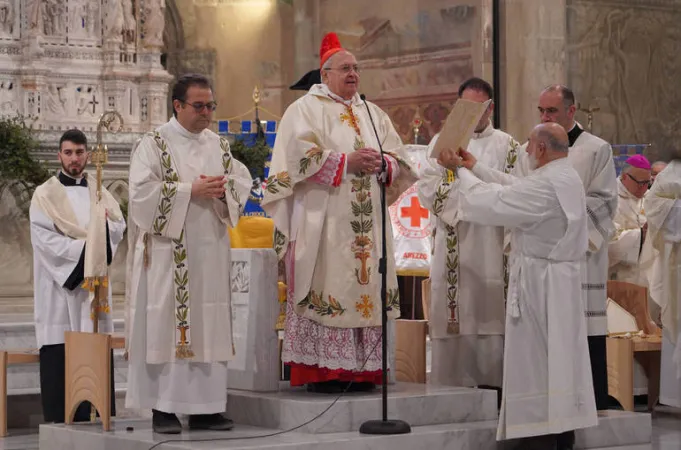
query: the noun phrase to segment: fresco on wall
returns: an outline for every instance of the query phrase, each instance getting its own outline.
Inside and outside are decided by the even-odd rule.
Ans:
[[[418,143],[427,143],[433,135],[439,131],[457,97],[458,88],[462,81],[481,72],[474,54],[482,38],[481,23],[487,23],[481,15],[481,1],[460,2],[455,6],[450,2],[436,0],[424,1],[404,0],[393,2],[366,2],[362,0],[349,0],[342,2],[322,0],[320,6],[322,32],[334,31],[339,35],[342,45],[356,55],[362,71],[362,92],[372,101],[384,108],[391,117],[398,132],[405,142],[414,142],[413,120],[418,115],[423,122]]]

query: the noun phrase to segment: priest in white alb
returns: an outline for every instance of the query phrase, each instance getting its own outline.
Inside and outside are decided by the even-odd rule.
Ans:
[[[341,47],[336,34],[325,35],[320,52],[322,83],[312,86],[307,94],[288,107],[280,123],[262,206],[275,223],[274,246],[279,256],[285,263],[288,293],[282,360],[291,368],[291,385],[304,385],[317,392],[338,392],[344,389],[371,389],[382,380],[381,321],[381,274],[379,270],[379,258],[381,254],[381,214],[380,183],[387,184],[387,206],[415,181],[400,139],[386,113],[372,103],[362,101],[358,92],[360,77],[356,58]],[[389,318],[399,316],[399,297],[390,227],[387,231],[387,285]],[[383,159],[379,151],[381,145],[386,154]],[[378,137],[374,133],[371,118],[375,124]]]
[[[507,275],[504,251],[504,227],[462,222],[457,212],[459,180],[432,158],[418,183],[420,202],[437,217],[434,241],[434,252],[430,275],[431,281],[430,337],[432,344],[432,360],[431,383],[447,385],[494,388],[501,388],[503,364],[505,301]],[[491,102],[476,127],[467,150],[477,158],[479,164],[507,173],[512,169],[517,158],[518,143],[510,135],[494,128],[489,121],[495,104]],[[479,78],[470,78],[459,87],[459,98],[477,102],[493,100],[494,94],[490,84]],[[429,155],[440,134],[431,139]]]
[[[650,190],[643,199],[648,223],[648,242],[655,256],[653,267],[649,274],[650,296],[660,306],[663,331],[660,384],[660,403],[681,409],[681,290],[679,285],[681,278],[681,152],[677,151],[672,160],[664,170],[658,174]]]
[[[502,440],[550,435],[551,442],[540,448],[574,449],[574,430],[598,424],[591,377],[581,283],[588,243],[588,233],[585,195],[579,176],[568,160],[568,137],[563,128],[556,124],[540,124],[532,131],[527,148],[528,159],[533,172],[525,178],[518,178],[476,163],[476,158],[462,150],[463,160],[449,149],[440,156],[440,164],[453,171],[461,164],[473,171],[462,169],[457,171],[460,178],[458,215],[462,221],[505,227],[511,230],[510,271],[505,334],[504,375],[497,439]]]
[[[585,309],[589,339],[589,351],[597,408],[600,410],[608,408],[608,393],[605,338],[607,333],[607,317],[606,313],[608,268],[608,244],[614,232],[614,215],[617,208],[617,180],[611,146],[605,141],[584,130],[574,119],[576,108],[574,92],[561,84],[546,87],[539,97],[538,111],[542,123],[557,123],[563,127],[568,134],[570,148],[567,159],[580,176],[586,195],[586,209],[589,227],[589,245],[586,255],[587,262],[582,287],[586,294]],[[526,176],[532,171],[525,151],[521,150],[513,174],[517,176]]]
[[[60,139],[58,157],[61,164],[60,172],[35,189],[30,208],[30,225],[34,264],[34,307],[36,338],[40,354],[40,371],[41,399],[45,422],[65,422],[65,331],[93,332],[93,314],[97,314],[99,333],[113,333],[111,310],[111,287],[107,278],[108,268],[125,231],[126,225],[118,203],[102,185],[101,200],[97,201],[97,178],[88,176],[85,170],[89,155],[86,136],[79,130],[73,129],[65,132]],[[82,403],[74,415],[74,421],[88,421],[90,414],[89,403]],[[100,307],[91,311],[94,289],[101,289]],[[111,413],[115,415],[113,383]],[[91,283],[95,274],[100,278],[100,284]]]
[[[227,141],[208,129],[216,106],[209,81],[202,75],[184,75],[177,80],[172,92],[174,115],[169,122],[142,138],[131,155],[129,193],[130,220],[127,283],[127,348],[129,356],[129,369],[126,404],[130,408],[151,408],[153,412],[152,424],[154,432],[175,434],[182,431],[176,413],[189,414],[189,429],[229,430],[234,424],[222,414],[226,410],[227,364],[234,356],[230,293],[230,241],[227,227],[236,227],[252,185],[251,177],[245,166],[233,158]]]

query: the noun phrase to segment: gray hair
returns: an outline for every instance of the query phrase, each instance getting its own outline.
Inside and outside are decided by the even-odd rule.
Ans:
[[[571,106],[576,104],[576,99],[574,93],[571,89],[566,86],[557,84],[559,85],[552,85],[545,88],[543,92],[559,92],[561,95],[563,100],[563,104],[566,109]]]
[[[549,131],[541,129],[537,132],[537,136],[541,141],[545,142],[547,146],[550,150],[559,152],[563,152],[567,153],[569,150],[569,143],[562,141],[555,136]]]
[[[625,163],[622,168],[621,173],[623,175],[628,173],[632,170],[633,166]]]

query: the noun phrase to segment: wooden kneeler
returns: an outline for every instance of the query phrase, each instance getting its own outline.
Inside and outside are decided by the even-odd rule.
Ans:
[[[78,406],[84,401],[90,402],[96,409],[101,419],[104,431],[111,431],[111,383],[114,381],[110,379],[111,369],[111,361],[112,339],[110,335],[106,334],[75,332],[65,332],[65,424],[72,424]]]

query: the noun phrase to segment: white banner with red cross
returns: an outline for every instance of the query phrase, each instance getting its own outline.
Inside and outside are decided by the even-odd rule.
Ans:
[[[415,184],[409,188],[390,206],[389,210],[393,233],[393,245],[395,256],[397,274],[404,276],[429,276],[430,270],[433,222],[430,211],[422,206],[418,198],[417,185]],[[417,145],[408,145],[407,151],[413,165],[419,175],[427,159],[427,146]]]

